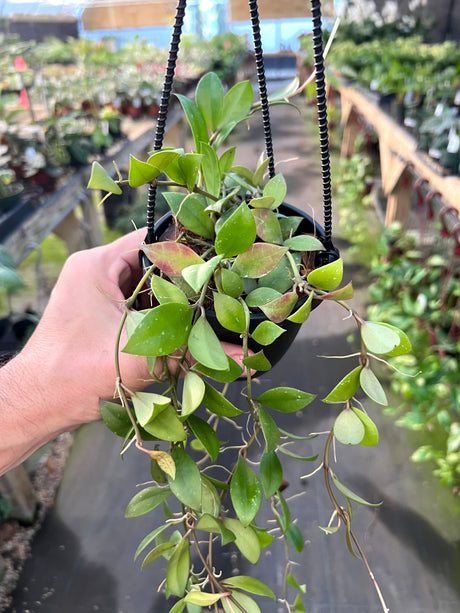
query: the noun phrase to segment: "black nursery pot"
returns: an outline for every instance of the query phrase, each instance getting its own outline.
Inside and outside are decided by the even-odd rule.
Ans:
[[[280,360],[290,347],[302,325],[286,320],[279,325],[286,331],[270,345],[264,347],[253,340],[249,338],[249,348],[256,353],[263,350],[272,367]],[[324,237],[324,230],[313,218],[294,206],[284,203],[279,208],[279,212],[286,216],[297,216],[303,217],[296,234],[313,234],[322,241]],[[220,340],[241,346],[241,338],[239,334],[226,329],[218,322],[215,312],[207,309],[205,316]],[[155,241],[160,241],[171,224],[173,217],[172,213],[168,212],[154,225],[154,233]],[[249,331],[253,332],[260,323],[268,319],[262,311],[251,313]],[[318,307],[321,301],[313,300],[311,306],[312,310]],[[297,310],[308,298],[304,296],[296,305]],[[144,267],[149,267],[150,263],[143,254]]]

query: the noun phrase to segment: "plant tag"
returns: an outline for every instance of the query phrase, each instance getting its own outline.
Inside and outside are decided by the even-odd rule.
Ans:
[[[459,135],[454,128],[451,128],[450,132],[449,133],[449,139],[447,147],[447,152],[453,154],[457,153],[459,151],[460,143],[460,139]]]
[[[441,116],[444,110],[444,106],[442,103],[438,103],[436,107],[434,112],[434,116],[438,117]]]
[[[431,157],[434,159],[439,160],[441,157],[441,151],[437,150],[439,149],[430,148],[428,152],[430,157]]]
[[[415,119],[411,117],[405,117],[404,122],[405,127],[414,128],[417,126],[417,123]]]

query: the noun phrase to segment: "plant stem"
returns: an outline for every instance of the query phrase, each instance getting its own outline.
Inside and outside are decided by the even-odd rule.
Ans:
[[[330,481],[330,476],[332,471],[329,465],[329,456],[330,448],[333,438],[333,431],[331,431],[326,442],[324,454],[323,465],[325,473],[325,483],[328,494],[339,518],[341,518],[349,530],[349,534],[355,545],[361,559],[369,575],[377,594],[384,613],[389,613],[389,609],[387,606],[380,588],[371,569],[367,559],[354,533],[350,527],[350,518],[347,512],[339,504],[334,495]]]

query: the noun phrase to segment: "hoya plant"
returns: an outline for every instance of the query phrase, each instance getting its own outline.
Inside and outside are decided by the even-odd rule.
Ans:
[[[240,82],[226,92],[216,74],[208,73],[199,82],[193,99],[177,95],[191,130],[191,150],[165,148],[152,152],[145,161],[131,157],[128,176],[114,179],[95,162],[88,187],[116,194],[124,187],[157,186],[163,188],[170,212],[157,223],[152,237],[139,245],[145,274],[125,304],[116,345],[116,400],[101,403],[102,416],[108,427],[123,438],[122,453],[135,446],[150,461],[151,481],[136,493],[126,508],[126,517],[132,518],[156,511],[164,518],[141,540],[134,557],[142,559],[142,569],[161,556],[165,559],[166,575],[162,584],[166,598],[172,597],[170,612],[213,610],[228,613],[258,613],[264,599],[278,599],[290,613],[305,611],[301,598],[304,588],[288,563],[284,581],[297,591],[292,598],[276,594],[260,579],[250,576],[226,576],[219,571],[219,551],[233,546],[256,567],[263,549],[270,546],[274,535],[258,518],[263,505],[271,509],[279,533],[293,550],[303,550],[302,521],[294,521],[283,492],[283,456],[299,459],[299,475],[305,460],[316,461],[293,452],[291,444],[309,437],[308,433],[289,433],[276,423],[280,415],[305,410],[316,397],[308,391],[279,385],[259,394],[253,380],[269,370],[284,350],[277,345],[308,319],[310,312],[325,300],[335,302],[341,319],[344,312],[355,320],[361,341],[353,369],[340,381],[331,381],[331,391],[322,401],[337,405],[337,415],[325,437],[321,466],[332,507],[332,518],[325,532],[333,533],[343,525],[349,550],[362,559],[373,577],[351,525],[351,504],[369,504],[339,480],[328,459],[335,440],[344,445],[376,446],[379,435],[372,418],[355,398],[359,388],[377,404],[387,405],[386,395],[374,371],[374,363],[410,350],[410,343],[404,332],[389,324],[364,321],[347,302],[353,295],[351,282],[342,286],[343,267],[341,258],[325,257],[322,231],[305,214],[285,204],[287,187],[282,174],[267,175],[270,160],[261,156],[251,168],[235,165],[236,146],[226,147],[226,140],[238,124],[248,120],[258,108],[250,81]],[[119,364],[119,351],[148,358],[154,391],[134,392],[125,386]],[[242,345],[242,365],[225,353],[222,339]],[[228,399],[231,384],[244,378],[244,393],[238,406]],[[236,425],[242,440],[236,445],[227,441],[228,421]],[[295,84],[271,100],[285,103]],[[149,306],[138,311],[139,301],[148,292]],[[387,607],[374,580],[383,610]],[[120,343],[125,326],[128,340]]]

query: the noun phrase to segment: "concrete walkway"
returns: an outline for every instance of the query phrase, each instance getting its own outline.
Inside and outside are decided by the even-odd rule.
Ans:
[[[165,563],[161,559],[140,572],[140,564],[132,562],[137,543],[155,526],[154,514],[127,520],[123,517],[125,506],[135,492],[135,484],[150,480],[146,459],[133,450],[122,461],[119,456],[120,440],[99,424],[83,427],[76,436],[55,505],[35,539],[32,552],[15,593],[11,613],[164,613],[170,609],[157,589]],[[347,485],[371,501],[384,501],[380,508],[355,507],[354,527],[392,613],[457,613],[460,609],[460,521],[451,496],[423,469],[409,462],[412,447],[409,435],[383,416],[376,405],[367,408],[380,426],[381,440],[377,448],[337,448],[338,460],[337,474]],[[307,541],[303,553],[293,558],[300,564],[294,571],[299,582],[307,584],[306,608],[309,613],[379,613],[381,609],[373,587],[362,563],[348,553],[343,532],[328,537],[317,527],[327,525],[331,512],[321,473],[307,481],[298,478],[313,469],[309,462],[302,466],[286,458],[285,478],[291,483],[285,494],[303,493],[292,501],[293,512]],[[324,360],[317,356],[350,353],[346,338],[352,330],[351,321],[341,321],[334,304],[324,304],[314,312],[283,361],[260,380],[261,389],[274,384],[300,387],[323,397],[351,366],[343,360]],[[272,117],[276,162],[299,157],[278,167],[287,177],[289,202],[321,218],[321,196],[316,133],[293,108],[274,107]],[[286,415],[284,427],[300,434],[329,430],[338,407],[317,402],[298,415]],[[280,542],[266,554],[257,573],[280,593],[284,568],[284,551]],[[244,133],[243,155],[237,162],[255,164],[264,143],[257,126]],[[244,573],[253,573],[251,565],[234,554],[225,554],[223,564]],[[349,266],[345,278],[356,278],[357,303],[364,300],[367,280],[360,277],[360,272]],[[295,447],[303,455],[321,454],[325,439],[321,437]],[[280,613],[286,609],[262,599],[262,613]],[[234,392],[233,401],[238,402],[238,392]],[[339,243],[345,257],[344,245]]]

